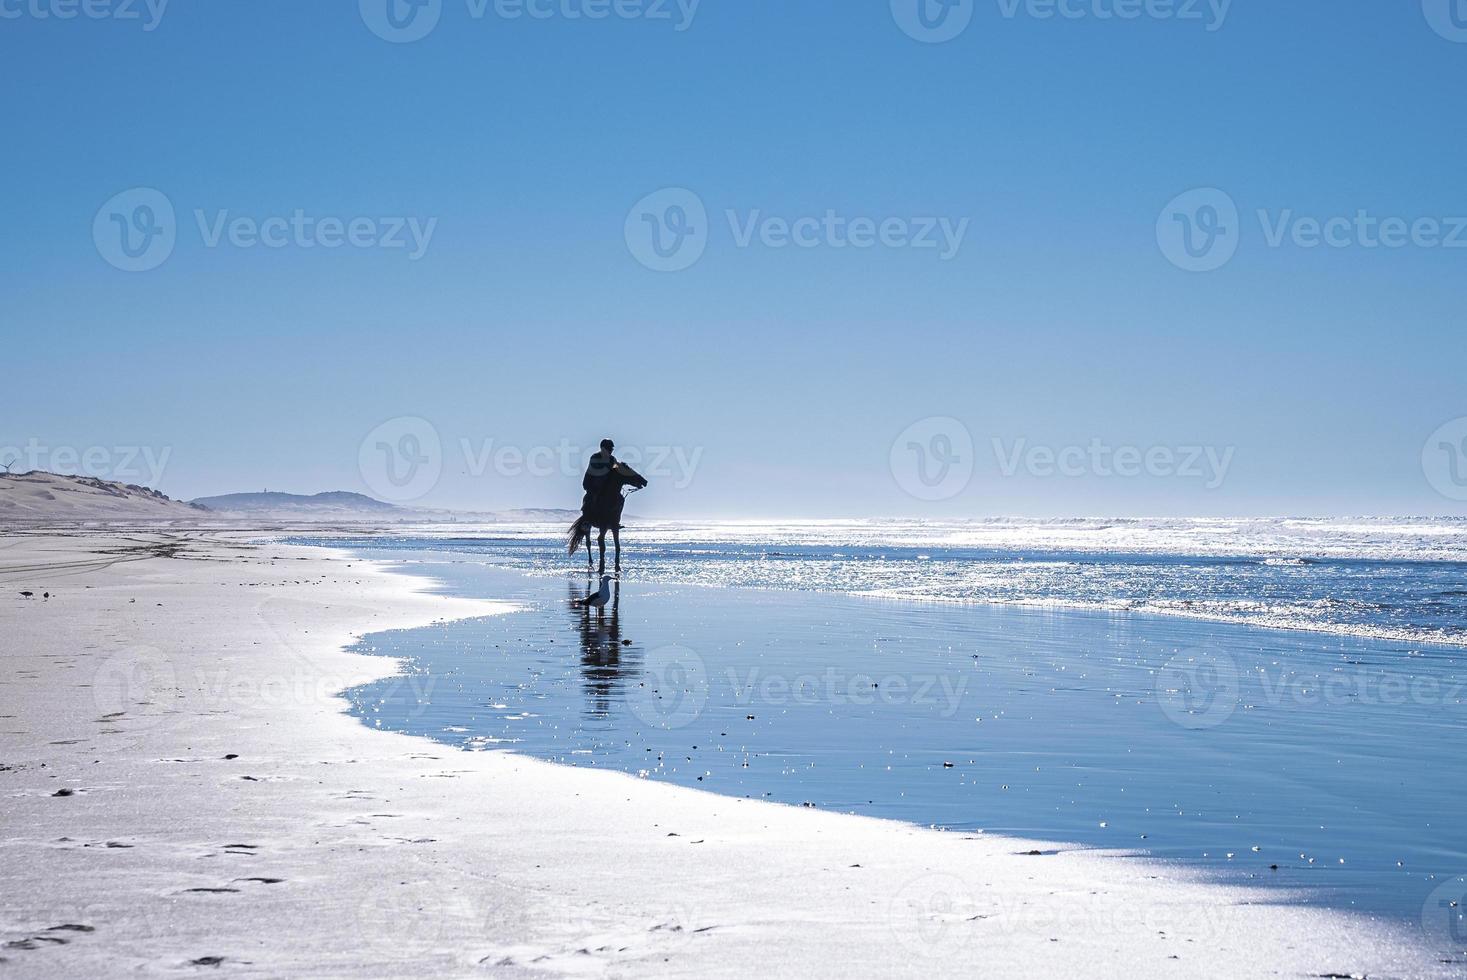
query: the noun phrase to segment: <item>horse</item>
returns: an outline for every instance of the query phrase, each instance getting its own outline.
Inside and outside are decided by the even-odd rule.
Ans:
[[[568,554],[573,556],[582,543],[586,544],[589,569],[593,563],[589,539],[592,528],[599,529],[600,572],[605,572],[606,542],[607,531],[612,532],[615,548],[615,570],[621,571],[621,551],[619,534],[625,501],[622,491],[626,486],[638,491],[648,486],[648,481],[625,463],[617,462],[607,474],[600,488],[583,505],[581,516],[570,526],[568,537]]]

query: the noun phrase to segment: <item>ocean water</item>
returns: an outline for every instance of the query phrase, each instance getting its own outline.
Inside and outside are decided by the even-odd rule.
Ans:
[[[626,531],[628,555],[639,581],[850,593],[894,598],[1138,612],[1417,642],[1467,644],[1467,519],[1375,519],[1330,520],[1000,520],[942,523],[882,521],[807,523],[645,524]],[[562,529],[538,525],[483,527],[468,537],[452,526],[415,534],[418,538],[380,545],[415,547],[423,534],[433,535],[433,547],[479,551],[530,574],[560,576],[571,566],[558,546]]]
[[[1088,522],[964,525],[662,525],[628,530],[625,571],[611,609],[592,614],[569,604],[593,584],[563,553],[557,527],[443,529],[410,538],[322,539],[433,577],[451,593],[513,599],[521,610],[509,615],[367,637],[363,649],[407,659],[406,674],[349,692],[354,712],[370,725],[427,736],[472,751],[507,749],[573,765],[606,767],[717,792],[898,819],[946,828],[1137,852],[1269,889],[1269,895],[1416,922],[1444,952],[1466,947],[1461,898],[1467,897],[1467,759],[1461,749],[1466,728],[1467,527],[1452,521],[1130,524]]]

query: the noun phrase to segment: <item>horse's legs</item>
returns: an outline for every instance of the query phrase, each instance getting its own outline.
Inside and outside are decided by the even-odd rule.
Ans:
[[[606,544],[606,529],[602,528],[599,532],[599,551],[600,555],[599,574],[604,574],[605,570]]]
[[[585,539],[585,546],[587,557],[587,563],[588,577],[593,571],[594,566],[591,545],[591,535],[592,527],[588,524]]]
[[[615,548],[615,571],[621,573],[621,549],[619,535],[619,527],[613,527],[612,532]]]

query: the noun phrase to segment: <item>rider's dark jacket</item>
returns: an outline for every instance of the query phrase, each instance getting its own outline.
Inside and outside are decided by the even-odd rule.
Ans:
[[[584,493],[582,509],[583,513],[588,512],[593,500],[600,494],[606,483],[610,473],[617,462],[613,454],[598,451],[590,457],[582,485]]]

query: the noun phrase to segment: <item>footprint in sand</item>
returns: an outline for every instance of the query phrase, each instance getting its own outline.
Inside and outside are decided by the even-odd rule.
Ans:
[[[64,924],[52,927],[33,936],[7,942],[3,945],[3,949],[22,950],[33,950],[41,948],[45,945],[67,945],[71,940],[51,934],[59,932],[88,933],[95,931],[95,927],[79,924]]]

